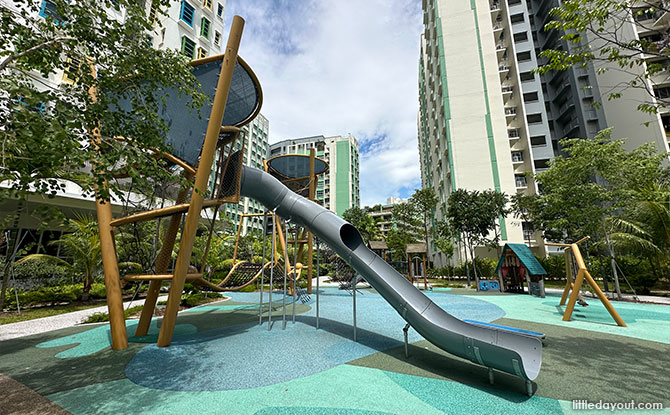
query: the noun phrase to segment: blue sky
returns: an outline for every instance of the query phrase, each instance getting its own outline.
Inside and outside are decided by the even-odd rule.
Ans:
[[[270,142],[313,135],[353,135],[358,139],[361,152],[361,205],[383,204],[388,196],[407,197],[420,183],[416,120],[418,108],[418,64],[422,26],[421,2],[417,0],[226,0],[226,32],[234,15],[238,14],[247,20],[239,52],[252,67],[260,79],[264,92],[263,114],[270,120]]]

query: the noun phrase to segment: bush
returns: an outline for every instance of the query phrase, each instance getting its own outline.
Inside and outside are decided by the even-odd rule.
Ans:
[[[90,292],[90,297],[92,298],[101,299],[106,298],[106,291],[105,284],[103,283],[93,283]]]
[[[545,258],[537,258],[540,263],[547,272],[546,278],[550,280],[565,280],[565,258],[563,254],[557,254],[555,255],[549,255]],[[592,271],[591,273],[595,279],[595,275]]]
[[[72,278],[73,274],[67,266],[58,264],[52,260],[46,259],[36,259],[13,265],[13,269],[16,285],[19,289],[28,290],[45,286],[50,287],[72,282]],[[77,274],[75,278],[79,279],[81,277]]]
[[[183,294],[181,298],[181,305],[185,307],[193,307],[203,302],[207,297],[205,293],[199,292],[197,293]]]
[[[658,279],[654,275],[650,265],[649,261],[636,258],[627,255],[617,257],[616,260],[623,273],[632,287],[635,289],[638,294],[649,294],[650,290],[654,287]],[[621,276],[620,281],[621,289],[627,291],[627,285]]]
[[[82,296],[83,289],[81,285],[71,285],[73,284],[54,287],[42,287],[36,290],[26,291],[18,291],[19,302],[21,307],[25,307],[39,305],[45,305],[75,301]],[[5,306],[10,309],[17,309],[15,289],[9,287],[6,297],[6,302]]]

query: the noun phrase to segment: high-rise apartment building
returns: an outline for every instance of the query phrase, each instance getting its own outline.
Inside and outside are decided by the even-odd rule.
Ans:
[[[192,59],[200,58],[221,53],[224,21],[225,0],[186,0],[176,1],[172,0],[166,14],[158,16],[155,8],[158,2],[146,1],[147,12],[150,18],[161,21],[156,23],[155,30],[152,34],[152,46],[159,49],[177,49]]]
[[[263,170],[263,160],[268,157],[269,147],[268,143],[269,125],[268,119],[260,113],[254,120],[242,128],[245,139],[245,143],[243,164],[252,167]],[[226,204],[224,210],[225,214],[233,220],[237,227],[242,213],[256,214],[265,212],[263,206],[258,202],[243,196],[237,205]],[[247,217],[243,219],[241,235],[245,235],[254,230],[262,231],[263,227],[263,217]],[[239,144],[236,149],[239,150]]]
[[[422,35],[419,65],[419,101],[418,132],[420,160],[423,186],[433,188],[440,200],[434,214],[437,221],[446,215],[448,196],[457,189],[480,190],[493,189],[507,194],[536,192],[535,182],[524,174],[535,171],[530,154],[530,137],[520,90],[521,80],[514,60],[507,59],[514,54],[500,47],[500,36],[503,30],[496,22],[497,17],[491,13],[489,2],[485,0],[423,0],[425,30]],[[500,238],[502,242],[522,242],[524,238],[523,225],[511,217],[500,222]],[[430,243],[429,255],[437,266],[445,264],[447,260]],[[538,250],[544,249],[536,243]]]
[[[329,164],[329,172],[320,176],[317,185],[316,200],[326,208],[341,216],[349,207],[360,207],[359,166],[359,154],[357,140],[352,136],[345,137],[339,136],[326,137],[322,135],[316,136],[285,140],[270,145],[270,157],[285,154],[309,154],[309,149],[314,148],[317,157],[322,159]]]
[[[441,200],[436,210],[436,220],[444,216],[448,195],[457,188],[472,190],[494,189],[508,194],[537,192],[536,184],[527,174],[542,171],[560,150],[559,140],[573,137],[592,138],[602,129],[614,126],[613,137],[628,137],[627,147],[631,149],[652,141],[659,152],[668,152],[667,132],[670,128],[670,116],[644,113],[636,110],[637,104],[647,99],[641,90],[625,90],[621,99],[607,100],[608,92],[631,76],[616,70],[603,72],[593,65],[540,75],[533,72],[542,62],[539,54],[546,49],[568,50],[576,46],[562,40],[560,32],[542,30],[551,18],[549,12],[559,4],[556,0],[423,0],[424,29],[419,66],[419,97],[418,134],[423,187],[433,187]],[[544,255],[545,249],[541,236],[527,224],[514,219],[507,219],[500,225],[501,242],[526,242],[537,255]],[[632,18],[620,34],[627,38],[658,36],[669,23],[660,16],[648,16],[646,20],[657,19],[641,30]],[[665,73],[654,85],[655,93],[663,97],[668,94],[670,83]],[[432,251],[433,259],[445,260]],[[597,40],[585,37],[584,42]]]

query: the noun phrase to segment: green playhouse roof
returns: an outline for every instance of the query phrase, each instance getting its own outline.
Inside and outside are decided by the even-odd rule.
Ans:
[[[525,268],[529,271],[530,275],[547,275],[546,271],[532,253],[528,246],[524,244],[519,244],[508,243],[504,247],[495,271],[497,273],[501,266],[507,249],[511,249],[521,261]]]

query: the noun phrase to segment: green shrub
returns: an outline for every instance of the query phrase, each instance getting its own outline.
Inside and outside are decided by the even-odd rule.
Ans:
[[[95,313],[88,317],[83,323],[93,323],[104,322],[109,321],[109,317],[108,313],[104,312]],[[143,307],[142,305],[138,305],[125,310],[124,311],[124,315],[126,319],[135,314],[141,311]]]
[[[546,258],[537,258],[540,263],[547,272],[546,278],[550,280],[565,280],[565,258],[563,254],[548,255]],[[591,274],[595,277],[596,273],[595,275],[592,271]]]
[[[201,292],[196,293],[183,294],[181,298],[181,305],[185,307],[193,307],[199,304],[206,298],[206,294]]]
[[[252,284],[249,285],[238,291],[241,292],[254,292],[255,290],[255,286]]]
[[[44,305],[60,303],[66,303],[75,301],[81,297],[83,290],[82,286],[70,284],[56,287],[41,287],[37,290],[25,291],[18,290],[19,303],[22,307],[26,307],[38,305]],[[14,288],[10,288],[7,293],[5,306],[10,309],[17,309],[16,298]]]
[[[95,298],[99,299],[106,298],[106,291],[105,284],[103,283],[93,283],[91,288],[90,293],[91,298]]]
[[[72,272],[67,266],[56,263],[54,260],[44,259],[36,259],[13,265],[13,275],[16,281],[17,286],[21,289],[28,290],[38,287],[49,286],[55,286],[71,282],[73,276]],[[81,276],[77,275],[75,277],[79,280]]]

